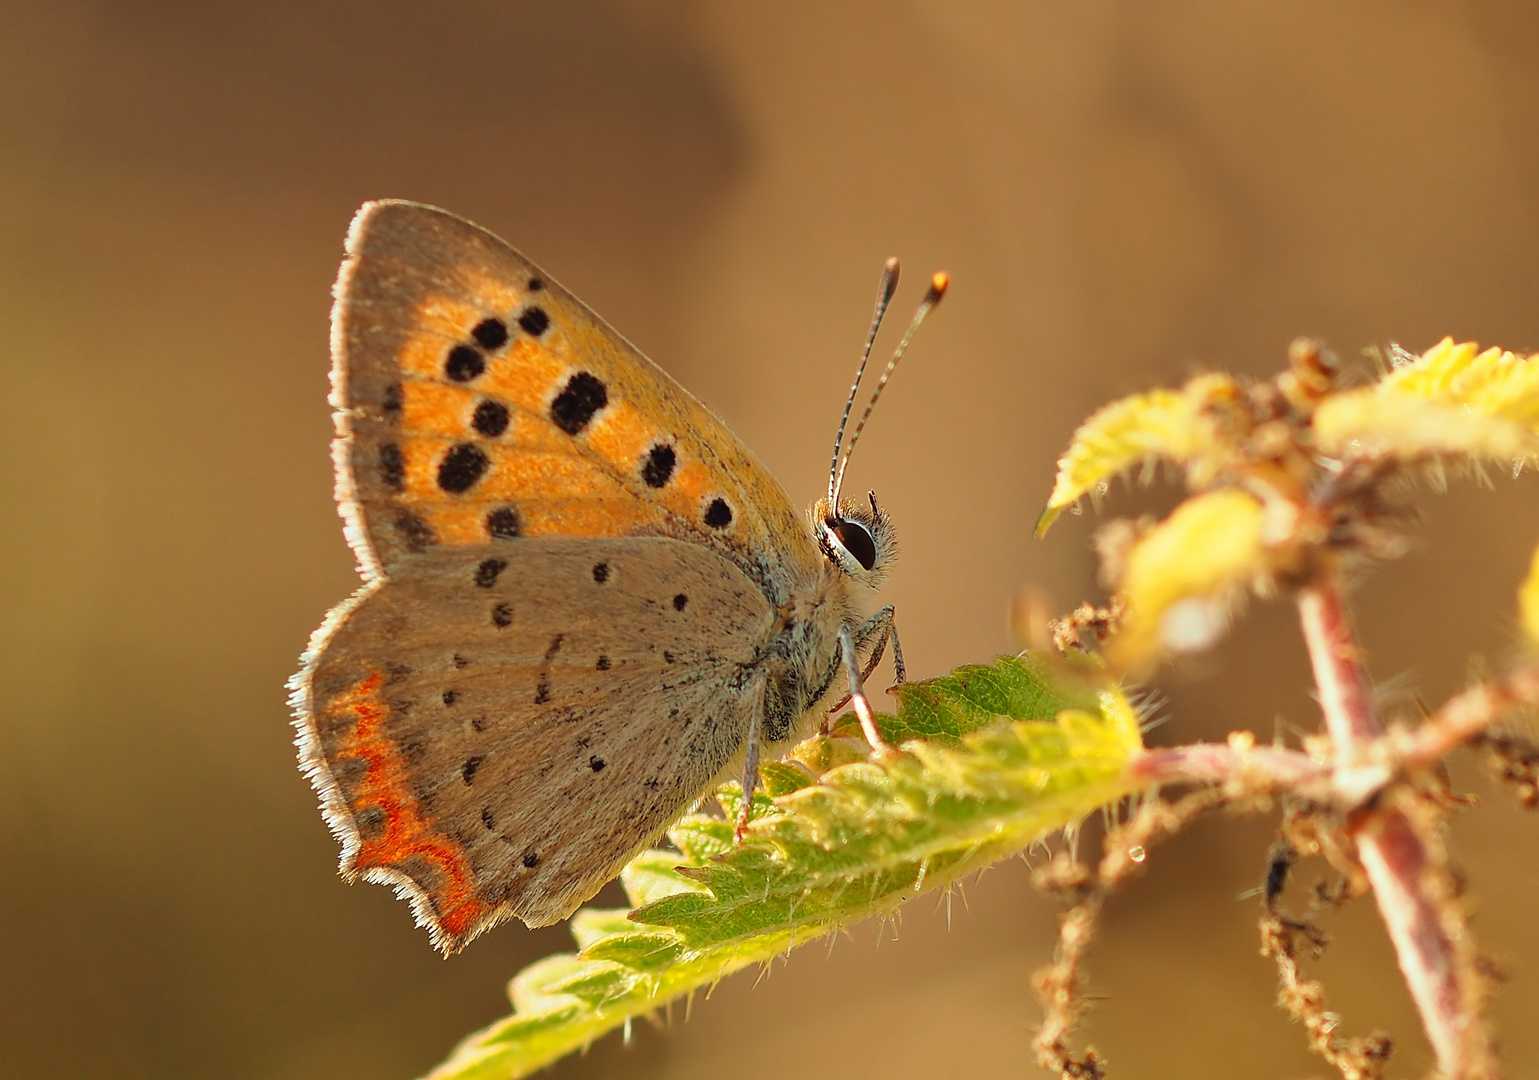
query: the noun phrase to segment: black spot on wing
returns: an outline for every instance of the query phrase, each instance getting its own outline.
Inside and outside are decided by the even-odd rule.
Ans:
[[[501,320],[494,318],[487,318],[475,326],[471,332],[471,336],[484,350],[493,351],[499,349],[509,340],[509,333],[507,327]]]
[[[483,588],[490,588],[497,580],[500,574],[507,567],[507,563],[504,559],[489,558],[484,560],[478,565],[474,579],[476,585]]]
[[[485,359],[477,349],[471,346],[460,344],[450,350],[445,363],[445,374],[450,380],[461,383],[471,381],[485,372]]]
[[[709,504],[704,515],[704,520],[707,525],[716,529],[724,529],[731,525],[733,518],[732,509],[724,499],[717,497]]]
[[[462,494],[470,490],[482,477],[490,465],[490,460],[480,448],[470,443],[460,443],[451,448],[440,463],[437,476],[438,486],[447,493]]]
[[[532,869],[538,866],[541,860],[540,855],[532,850],[524,854],[521,860],[522,864],[525,868]]]
[[[564,388],[552,401],[550,411],[552,422],[567,434],[575,436],[588,426],[595,414],[608,404],[607,388],[603,382],[588,372],[579,372],[570,378]]]
[[[592,569],[592,576],[595,583],[601,584],[605,583],[608,579],[610,572],[609,564],[606,562],[599,562],[594,565]]]
[[[675,610],[681,612],[686,608],[689,599],[686,594],[681,593],[675,595],[672,600],[672,605]]]
[[[502,507],[488,513],[485,520],[486,529],[489,536],[494,539],[515,539],[521,535],[521,522],[515,507]]]
[[[379,447],[378,460],[381,480],[385,487],[397,494],[403,493],[405,488],[405,461],[403,451],[399,445],[392,443],[385,443]]]
[[[487,399],[480,402],[475,409],[472,419],[472,426],[480,434],[489,438],[497,438],[504,434],[510,424],[510,410],[500,402]]]
[[[529,306],[516,318],[521,329],[526,333],[537,338],[543,335],[550,326],[550,317],[544,309],[538,306]]]
[[[642,471],[643,480],[650,488],[663,488],[670,480],[677,462],[676,452],[671,445],[659,444],[652,447],[644,460]]]
[[[596,755],[590,757],[589,762],[590,769],[595,773],[602,771],[607,766],[605,760]]]
[[[461,775],[463,783],[468,787],[472,784],[474,777],[484,760],[484,757],[478,755],[467,758],[461,766]]]
[[[409,550],[419,552],[436,543],[436,537],[430,526],[417,515],[409,510],[403,510],[398,513],[394,524],[396,530]]]
[[[491,622],[500,629],[505,629],[513,623],[513,610],[510,604],[505,602],[495,604],[491,610]]]

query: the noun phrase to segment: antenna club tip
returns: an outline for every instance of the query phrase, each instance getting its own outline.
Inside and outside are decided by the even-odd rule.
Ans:
[[[950,277],[945,271],[934,273],[925,301],[933,304],[939,301],[946,293],[949,287]]]
[[[888,273],[897,273],[900,268],[900,260],[896,257],[889,257],[884,264],[884,270]]]

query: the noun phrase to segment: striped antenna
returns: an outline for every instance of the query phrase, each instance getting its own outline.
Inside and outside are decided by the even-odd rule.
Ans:
[[[942,271],[933,275],[930,286],[909,327],[886,367],[873,393],[844,450],[842,462],[838,460],[838,447],[836,443],[836,466],[831,476],[829,499],[831,512],[838,513],[838,499],[844,476],[855,446],[883,390],[917,330],[929,313],[943,298],[949,286],[949,276]],[[895,259],[888,264],[894,271],[895,278]],[[841,437],[845,425],[841,422]],[[865,364],[864,357],[861,366],[862,371]],[[846,418],[850,412],[847,405]]]
[[[836,436],[830,470],[829,493],[831,501],[835,494],[835,479],[837,474],[842,441],[860,383],[884,316],[898,283],[900,271],[899,261],[896,257],[887,259],[883,270],[873,318]]]

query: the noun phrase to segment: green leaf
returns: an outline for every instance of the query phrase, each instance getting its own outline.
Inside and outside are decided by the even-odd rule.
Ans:
[[[1138,715],[1118,686],[1089,666],[1030,656],[959,669],[950,676],[900,688],[897,715],[877,717],[884,736],[903,752],[873,761],[849,719],[796,748],[790,760],[765,768],[765,785],[775,796],[755,799],[754,821],[743,844],[734,847],[730,821],[741,792],[729,784],[718,794],[728,819],[687,814],[667,834],[676,850],[645,851],[621,874],[632,910],[582,909],[571,921],[581,952],[545,958],[515,977],[510,989],[515,1013],[466,1039],[432,1075],[433,1080],[506,1080],[527,1075],[669,1001],[926,892],[948,887],[961,876],[1007,856],[1134,790],[1125,765],[1141,750]]]

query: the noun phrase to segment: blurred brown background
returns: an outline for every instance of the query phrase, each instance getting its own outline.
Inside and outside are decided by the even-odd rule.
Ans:
[[[1061,608],[1095,594],[1087,515],[1034,542],[1029,531],[1072,426],[1107,397],[1186,377],[1200,363],[1269,374],[1297,332],[1322,335],[1346,357],[1393,339],[1419,350],[1446,334],[1530,350],[1539,346],[1539,8],[1522,0],[812,3],[212,3],[7,0],[0,8],[0,316],[4,703],[0,726],[0,1074],[60,1077],[410,1078],[436,1063],[459,1036],[505,1012],[503,980],[530,959],[568,946],[564,930],[506,927],[446,963],[384,888],[343,885],[312,795],[294,767],[283,685],[311,628],[356,582],[331,501],[326,395],[328,294],[349,215],[367,197],[409,196],[479,220],[529,253],[727,418],[801,500],[815,497],[882,258],[898,253],[910,269],[900,319],[931,268],[951,270],[954,290],[894,384],[851,475],[880,492],[902,533],[903,557],[891,585],[912,670],[922,676],[1013,648],[1006,612],[1022,586],[1045,586]],[[613,1036],[553,1076],[1029,1076],[1030,971],[1046,958],[1053,912],[1014,862],[973,881],[952,914],[921,900],[878,940],[873,927],[797,954],[764,980],[735,976],[664,1032],[641,1025],[629,1049]],[[1102,1002],[1089,1031],[1120,1078],[1324,1075],[1279,1011],[1253,926],[1269,823],[1213,820],[1164,850],[1113,907],[1091,973]],[[1424,494],[1423,546],[1364,587],[1360,619],[1375,669],[1437,701],[1511,647],[1513,590],[1539,532],[1534,479]],[[1460,778],[1484,803],[1456,823],[1486,945],[1513,973],[1497,1007],[1513,1075],[1539,1075],[1539,825],[1467,768]],[[1286,605],[1257,606],[1213,658],[1164,675],[1163,741],[1311,727],[1306,668]],[[1400,1036],[1399,1075],[1418,1075],[1429,1061],[1370,903],[1336,920],[1339,942],[1319,967],[1350,1031],[1384,1025]],[[1118,489],[1111,509],[1129,514],[1170,500]]]

